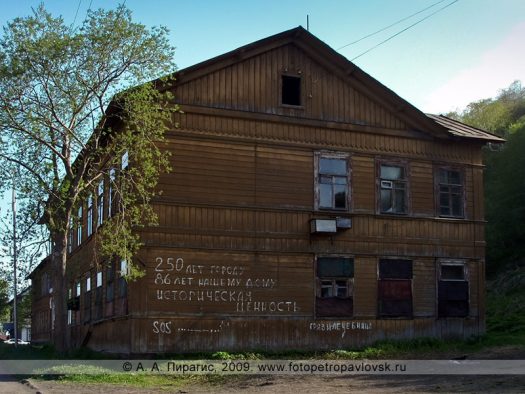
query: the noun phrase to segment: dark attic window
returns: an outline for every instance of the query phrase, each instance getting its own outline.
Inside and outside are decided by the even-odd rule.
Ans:
[[[282,104],[284,105],[301,106],[301,78],[296,76],[282,75]]]

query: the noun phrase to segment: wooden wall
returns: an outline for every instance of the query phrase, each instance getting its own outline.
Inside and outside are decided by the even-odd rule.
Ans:
[[[310,58],[293,44],[274,49],[186,82],[185,75],[181,76],[175,92],[178,103],[213,108],[230,109],[249,112],[282,115],[312,119],[320,119],[345,123],[356,123],[401,130],[406,127],[404,122],[355,88],[328,71]],[[303,105],[300,109],[276,105],[281,101],[281,74],[302,76]]]
[[[384,103],[389,100],[363,92],[363,85],[330,72],[293,44],[266,51],[213,70],[180,75],[174,92],[183,112],[174,115],[173,125],[161,147],[170,153],[171,173],[161,175],[158,187],[163,193],[153,201],[160,225],[139,230],[144,246],[136,261],[147,272],[145,277],[129,284],[126,308],[117,313],[104,313],[104,318],[71,329],[75,345],[86,344],[94,349],[138,353],[261,349],[265,350],[331,348],[361,346],[382,339],[407,339],[415,336],[466,337],[484,332],[484,227],[481,144],[457,139],[442,139],[406,120],[403,109]],[[341,255],[353,257],[355,262],[353,317],[320,319],[315,316],[315,258],[320,255]],[[410,259],[413,263],[413,318],[378,320],[378,260],[385,257]],[[350,173],[350,207],[348,211],[315,211],[315,152],[348,153]],[[436,285],[439,259],[458,259],[468,264],[470,308],[468,318],[437,318]],[[409,199],[407,215],[385,215],[377,212],[378,164],[381,160],[404,160],[407,164]],[[461,168],[465,177],[465,219],[442,219],[437,215],[434,175],[437,167],[445,165]],[[93,238],[75,250],[69,261],[70,281],[95,270],[99,263],[93,254]],[[302,76],[303,104],[299,107],[282,106],[279,99],[282,73]],[[351,228],[332,234],[310,234],[311,219],[343,217],[353,220]]]

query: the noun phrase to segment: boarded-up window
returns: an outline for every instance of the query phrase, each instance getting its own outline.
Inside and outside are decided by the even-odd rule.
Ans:
[[[461,263],[440,263],[438,287],[438,317],[463,317],[468,316],[469,310],[469,286],[465,270],[465,265]]]
[[[456,217],[460,218],[464,217],[464,195],[463,178],[462,174],[459,170],[446,168],[440,168],[438,172],[438,197],[439,215],[446,217]]]
[[[408,213],[408,181],[406,167],[403,165],[399,165],[381,164],[379,172],[379,193],[380,199],[379,204],[381,213],[404,214]]]
[[[347,317],[353,315],[353,292],[354,270],[354,259],[346,257],[318,257],[316,272],[317,280],[316,317]]]
[[[316,191],[317,194],[316,205],[319,209],[326,210],[348,210],[349,206],[349,197],[350,185],[349,174],[348,155],[335,153],[329,154],[324,154],[318,153],[317,158]]]
[[[412,292],[412,261],[399,259],[382,259],[379,261],[378,298],[378,311],[379,317],[404,317],[411,318],[413,313]]]

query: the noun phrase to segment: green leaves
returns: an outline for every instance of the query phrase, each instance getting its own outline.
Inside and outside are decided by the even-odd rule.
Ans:
[[[160,172],[169,170],[167,157],[159,148],[175,107],[170,104],[171,95],[156,88],[155,82],[176,70],[173,60],[174,48],[169,44],[167,28],[161,27],[149,28],[132,20],[132,13],[123,4],[112,10],[90,10],[81,26],[76,28],[65,24],[61,17],[54,17],[41,5],[30,16],[13,20],[5,28],[0,43],[0,172],[5,175],[13,166],[19,170],[19,204],[38,209],[40,214],[27,216],[33,220],[44,218],[52,239],[59,240],[54,256],[66,256],[67,234],[79,208],[103,178],[107,183],[111,168],[119,169],[122,152],[129,151],[129,169],[118,174],[112,186],[118,198],[119,212],[101,226],[98,236],[102,254],[109,258],[120,257],[131,262],[141,243],[134,229],[157,222],[151,204]],[[0,176],[0,188],[10,186],[9,177]]]

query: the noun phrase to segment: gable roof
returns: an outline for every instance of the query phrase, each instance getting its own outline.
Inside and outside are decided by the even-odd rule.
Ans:
[[[438,139],[447,139],[451,137],[471,139],[487,142],[502,142],[502,139],[482,130],[472,128],[454,120],[454,126],[446,124],[434,115],[428,116],[371,76],[302,27],[300,26],[293,29],[262,39],[176,72],[173,76],[176,80],[175,85],[185,83],[210,73],[271,50],[289,44],[293,44],[302,50],[314,60],[344,81],[349,83],[360,92],[376,101],[404,121],[415,131],[426,133]]]

